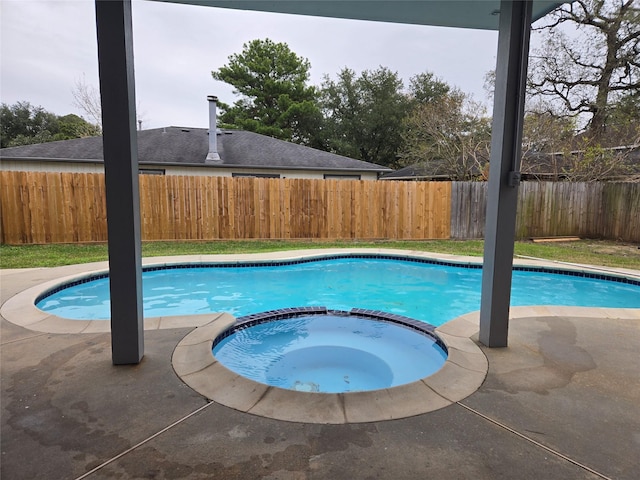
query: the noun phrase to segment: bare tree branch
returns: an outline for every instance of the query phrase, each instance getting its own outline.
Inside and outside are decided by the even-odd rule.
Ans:
[[[87,116],[89,121],[101,128],[102,120],[100,98],[100,94],[98,90],[95,86],[87,84],[84,78],[80,79],[77,79],[71,93],[72,93],[74,100],[73,104],[83,112]]]
[[[588,129],[591,135],[604,135],[602,128],[606,125],[610,99],[618,98],[613,95],[632,93],[640,82],[640,9],[634,7],[634,0],[579,0],[563,6],[552,13],[548,22],[535,30],[543,37],[544,44],[531,55],[530,68],[529,92],[532,97],[556,97],[568,112],[587,115]],[[571,36],[565,36],[566,26],[573,26],[576,32]]]

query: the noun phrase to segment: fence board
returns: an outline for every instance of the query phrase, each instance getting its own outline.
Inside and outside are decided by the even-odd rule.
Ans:
[[[451,187],[451,237],[456,239],[479,238],[484,238],[484,230],[486,210],[486,202],[487,182],[452,182]]]
[[[46,186],[47,192],[46,199],[50,214],[45,214],[44,210],[41,217],[47,231],[45,238],[45,243],[53,243],[63,241],[62,236],[67,232],[71,231],[71,222],[70,213],[65,207],[64,198],[56,193],[63,188],[63,180],[60,174],[54,174],[46,177]],[[37,181],[35,178],[30,181]]]
[[[603,196],[602,209],[606,212],[611,212],[611,214],[603,215],[603,235],[608,238],[624,240],[630,239],[634,241],[640,241],[640,224],[639,220],[640,214],[640,189],[637,184],[605,184],[602,188],[602,198]]]
[[[41,243],[46,241],[45,227],[47,222],[45,219],[44,205],[46,205],[47,197],[47,185],[42,183],[47,179],[39,172],[34,172],[29,189],[29,207],[32,213],[33,222],[32,223],[32,234],[35,241]]]

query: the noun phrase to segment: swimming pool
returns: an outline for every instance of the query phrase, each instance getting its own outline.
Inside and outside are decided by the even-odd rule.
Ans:
[[[211,312],[227,312],[235,316],[302,305],[323,305],[330,309],[349,310],[355,307],[389,312],[421,320],[437,326],[465,313],[480,309],[481,269],[479,265],[463,265],[415,258],[368,255],[342,255],[322,258],[264,263],[181,265],[147,268],[143,274],[144,317],[199,314]],[[516,267],[514,272],[511,304],[515,306],[536,305],[554,305],[629,308],[640,308],[640,281],[578,272],[563,273],[559,270],[550,271],[539,268]],[[73,319],[109,319],[108,277],[104,277],[70,286],[63,286],[41,295],[36,304],[39,309],[61,317]]]

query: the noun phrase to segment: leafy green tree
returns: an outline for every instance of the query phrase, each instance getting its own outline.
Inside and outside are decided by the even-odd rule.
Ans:
[[[269,39],[252,41],[244,45],[241,53],[231,55],[227,64],[212,72],[213,78],[232,85],[241,98],[230,107],[221,105],[223,112],[220,118],[222,123],[262,134],[311,146],[318,146],[323,142],[318,138],[323,118],[317,104],[317,92],[313,86],[308,86],[310,62],[291,51],[286,43],[276,43]]]
[[[403,83],[397,74],[384,66],[372,71],[365,70],[358,77],[353,70],[346,68],[339,72],[335,81],[326,76],[322,86],[322,106],[325,113],[326,130],[329,149],[335,153],[390,167],[396,167],[398,163],[397,154],[402,142],[403,121],[410,107],[410,100],[403,92]]]
[[[40,107],[33,106],[28,102],[23,101],[12,105],[2,104],[0,108],[0,143],[2,148],[33,143],[40,143],[53,140],[53,134],[58,131],[58,120],[56,116]]]
[[[529,70],[529,93],[537,97],[558,100],[568,114],[585,117],[588,121],[586,132],[591,139],[599,141],[605,140],[608,135],[607,128],[611,104],[615,103],[624,95],[640,90],[640,10],[636,0],[577,0],[563,5],[551,14],[548,22],[535,30],[542,36],[542,46],[532,53]],[[574,32],[570,35],[565,33],[568,26]]]
[[[447,83],[440,79],[430,72],[424,72],[410,78],[409,93],[413,103],[417,106],[436,101],[445,97],[451,92],[451,88]]]
[[[89,123],[79,116],[74,114],[70,114],[58,117],[59,132],[54,135],[54,140],[63,140],[77,138],[82,138],[92,136],[97,136],[101,135],[101,128],[97,125]]]
[[[98,127],[90,124],[77,115],[71,114],[60,117],[46,110],[40,106],[36,107],[23,100],[12,105],[2,104],[0,108],[0,142],[1,148],[77,138],[101,134]]]

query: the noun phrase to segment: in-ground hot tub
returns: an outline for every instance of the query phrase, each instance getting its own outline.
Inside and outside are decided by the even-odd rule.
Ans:
[[[357,309],[349,311],[327,310],[323,307],[303,307],[266,312],[239,318],[236,324],[214,340],[212,351],[216,359],[227,368],[251,380],[275,387],[306,392],[335,393],[367,391],[389,388],[417,381],[434,373],[444,365],[447,357],[446,345],[434,334],[434,327],[427,323],[388,313]]]
[[[459,318],[435,329],[424,322],[393,314],[369,310],[352,309],[348,312],[332,312],[324,307],[309,306],[297,309],[288,308],[236,318],[227,313],[215,314],[210,322],[194,329],[179,342],[173,353],[172,362],[176,374],[189,386],[210,400],[239,411],[275,419],[305,423],[334,424],[369,422],[410,417],[443,408],[466,397],[478,389],[485,378],[488,366],[486,358],[470,337],[478,327],[465,319]],[[261,374],[283,384],[286,388],[257,381],[227,368],[213,353],[215,343],[217,348],[229,337],[248,334],[254,326],[273,324],[282,329],[277,320],[290,319],[294,321],[310,316],[322,324],[327,313],[337,316],[333,321],[351,325],[346,329],[356,336],[349,341],[337,340],[329,327],[331,341],[319,341],[315,345],[304,343],[307,330],[289,330],[283,342],[269,343],[270,362],[264,362]],[[413,372],[415,380],[403,379],[409,383],[380,387],[398,374],[380,352],[388,335],[377,330],[386,331],[387,323],[401,329],[402,352],[390,346],[391,356],[405,356],[415,342],[422,342],[426,339],[432,362],[422,357],[409,355],[408,367],[429,367]],[[305,375],[328,365],[318,377],[301,377],[297,374],[285,376],[297,367],[304,366]],[[250,350],[243,347],[235,354],[245,361],[252,362]],[[323,393],[323,384],[341,387],[337,393]],[[350,320],[369,322],[366,329],[351,324]],[[330,353],[327,357],[317,356],[318,350]],[[334,347],[345,348],[338,355]],[[345,360],[349,371],[343,371]]]

